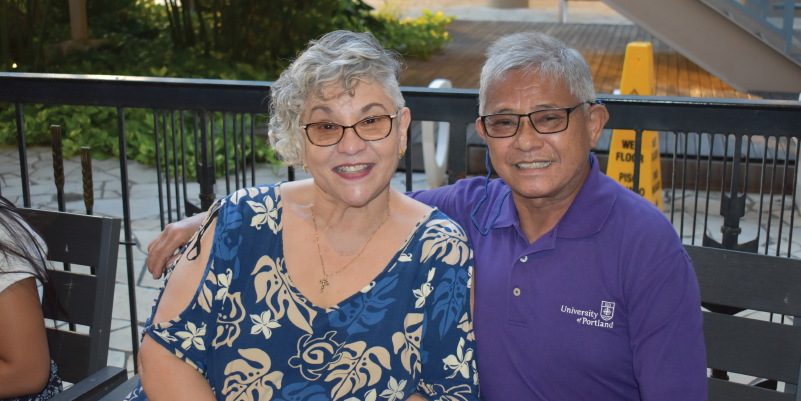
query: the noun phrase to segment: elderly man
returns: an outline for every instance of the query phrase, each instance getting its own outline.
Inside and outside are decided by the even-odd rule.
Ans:
[[[522,33],[501,38],[490,47],[481,75],[477,131],[487,142],[489,155],[500,179],[489,182],[483,178],[461,180],[454,185],[412,194],[416,199],[440,209],[463,225],[475,251],[475,329],[481,390],[487,400],[706,400],[706,368],[699,291],[692,265],[671,224],[656,207],[602,174],[590,149],[596,145],[609,113],[596,99],[590,69],[579,53],[553,38],[540,33]],[[166,260],[200,223],[197,218],[173,225],[150,245],[149,270],[160,276]]]

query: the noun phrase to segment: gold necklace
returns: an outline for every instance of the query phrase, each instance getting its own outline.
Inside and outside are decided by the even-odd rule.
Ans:
[[[312,219],[315,231],[315,236],[323,274],[323,279],[318,281],[321,285],[320,294],[324,291],[325,286],[331,286],[327,279],[341,272],[351,265],[362,253],[377,232],[384,224],[388,219],[390,215],[390,208],[391,192],[388,192],[388,209],[386,217],[378,227],[374,231],[358,254],[349,262],[343,267],[335,272],[328,274],[325,273],[325,268],[321,251],[317,226],[313,208],[313,204],[310,206],[311,210]]]

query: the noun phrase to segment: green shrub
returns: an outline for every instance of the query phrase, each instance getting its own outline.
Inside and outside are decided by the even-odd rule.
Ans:
[[[413,21],[410,17],[405,20],[400,20],[391,15],[379,14],[375,17],[381,22],[373,33],[385,46],[396,50],[408,58],[419,58],[428,59],[433,53],[442,48],[444,44],[452,40],[445,29],[455,17],[445,17],[440,10],[435,14],[427,10],[423,10],[423,15]]]

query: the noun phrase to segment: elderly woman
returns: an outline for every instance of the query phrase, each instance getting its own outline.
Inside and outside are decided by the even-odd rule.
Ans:
[[[297,58],[273,85],[270,127],[271,144],[287,164],[302,165],[314,178],[241,190],[217,202],[170,272],[155,305],[141,349],[141,385],[130,394],[130,399],[259,400],[386,400],[427,399],[470,400],[478,398],[469,303],[473,256],[462,228],[439,211],[422,204],[391,188],[389,182],[404,151],[410,114],[399,89],[400,64],[395,55],[384,49],[371,35],[340,31],[324,35]]]

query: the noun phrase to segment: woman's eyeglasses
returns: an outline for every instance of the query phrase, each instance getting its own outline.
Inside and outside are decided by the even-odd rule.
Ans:
[[[357,135],[364,141],[374,141],[386,138],[391,133],[392,127],[392,121],[398,114],[390,115],[372,116],[364,119],[351,126],[343,126],[338,124],[327,122],[322,122],[312,123],[301,126],[304,129],[309,140],[314,145],[323,147],[335,145],[341,141],[344,136],[345,129],[352,128]]]

